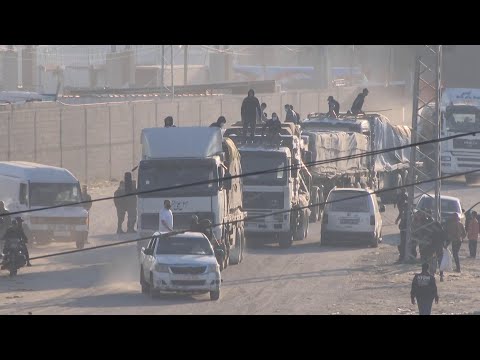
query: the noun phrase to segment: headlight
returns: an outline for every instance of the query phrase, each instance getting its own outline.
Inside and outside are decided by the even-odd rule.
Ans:
[[[219,271],[219,265],[217,264],[209,264],[207,268],[207,272],[215,272]]]
[[[155,266],[155,271],[165,273],[169,273],[169,269],[168,265],[164,264],[156,263]]]
[[[441,161],[451,161],[451,157],[449,156],[441,156]]]

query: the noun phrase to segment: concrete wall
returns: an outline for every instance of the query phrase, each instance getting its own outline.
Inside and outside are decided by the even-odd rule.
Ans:
[[[131,170],[139,161],[141,154],[140,135],[142,129],[148,127],[163,126],[163,120],[167,115],[172,115],[177,126],[207,126],[223,114],[230,124],[240,120],[240,107],[244,96],[235,96],[229,95],[221,97],[187,97],[170,100],[156,100],[76,105],[63,105],[59,103],[29,103],[22,105],[4,106],[0,112],[0,160],[20,160],[31,161],[69,168],[83,183],[95,180],[119,179],[125,171]],[[294,92],[259,96],[260,102],[267,102],[267,113],[276,112],[283,120],[284,116],[283,106],[287,103],[292,105],[305,118],[309,112],[327,111],[327,97],[332,93],[339,101],[344,112],[350,105],[360,89],[343,88],[333,92]],[[365,104],[370,108],[375,102],[375,92],[382,101],[382,107],[388,107],[386,94],[386,90],[371,90]],[[395,123],[400,121],[392,119]]]

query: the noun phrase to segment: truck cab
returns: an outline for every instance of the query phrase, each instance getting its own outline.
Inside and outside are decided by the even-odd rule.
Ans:
[[[297,130],[293,124],[283,124],[277,144],[272,144],[267,138],[262,136],[260,126],[256,128],[254,141],[250,144],[243,144],[243,130],[240,124],[235,124],[230,128],[225,130],[225,136],[230,137],[238,146],[241,157],[242,170],[245,175],[244,180],[243,206],[249,215],[246,221],[245,231],[249,237],[258,241],[259,235],[264,243],[277,242],[283,247],[289,247],[294,240],[302,240],[307,236],[310,211],[307,207],[311,198],[310,191],[311,178],[302,161],[302,141]],[[295,211],[296,207],[301,209]]]

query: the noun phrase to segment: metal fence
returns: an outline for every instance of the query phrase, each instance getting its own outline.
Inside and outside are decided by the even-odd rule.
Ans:
[[[177,126],[207,126],[221,115],[225,116],[230,124],[240,119],[240,109],[243,96],[223,96],[221,97],[196,97],[171,100],[156,100],[74,105],[64,105],[57,103],[29,103],[22,105],[8,105],[0,113],[0,161],[8,160],[29,161],[67,168],[81,181],[86,183],[97,180],[120,179],[125,171],[129,171],[137,164],[141,156],[140,136],[142,128],[163,126],[163,120],[167,115],[172,115]],[[285,104],[292,104],[297,112],[305,117],[309,112],[327,111],[327,98],[330,93],[326,91],[319,92],[296,92],[259,96],[259,101],[267,103],[267,113],[276,112],[283,118]],[[351,104],[358,90],[353,88],[337,89],[333,95],[342,103]],[[195,141],[195,139],[185,139],[185,141]]]

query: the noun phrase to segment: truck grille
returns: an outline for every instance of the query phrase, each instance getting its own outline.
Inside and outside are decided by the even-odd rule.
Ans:
[[[460,149],[480,149],[480,140],[466,139],[453,139],[453,148]]]
[[[173,280],[171,281],[172,285],[181,286],[200,286],[205,285],[205,280]]]
[[[205,272],[206,270],[206,266],[187,267],[181,266],[170,266],[170,270],[175,274],[201,274]]]
[[[86,218],[84,217],[31,217],[29,221],[33,224],[59,224],[78,225],[82,225],[86,224]]]
[[[284,205],[284,192],[255,192],[251,191],[245,192],[244,190],[243,197],[243,206],[247,209],[283,209]]]

